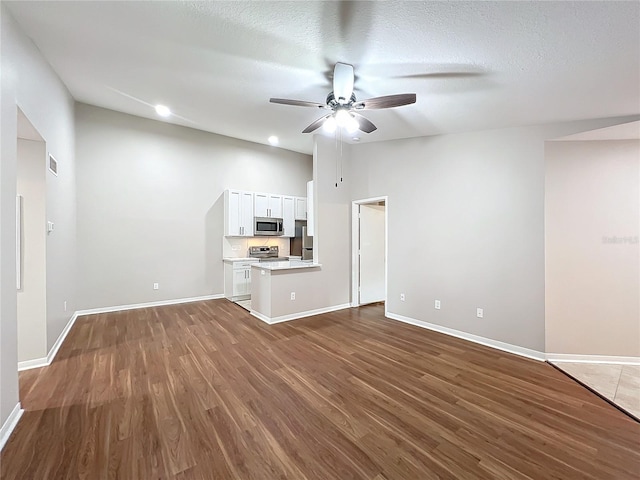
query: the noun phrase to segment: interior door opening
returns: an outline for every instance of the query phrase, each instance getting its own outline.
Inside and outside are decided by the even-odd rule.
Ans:
[[[17,317],[18,365],[19,369],[31,368],[41,364],[47,355],[46,320],[46,195],[47,153],[45,141],[20,109],[18,109],[18,122],[16,188],[17,195],[16,204],[16,237]]]
[[[357,306],[382,302],[386,302],[387,280],[387,197],[382,197],[353,202],[353,267],[352,306]]]

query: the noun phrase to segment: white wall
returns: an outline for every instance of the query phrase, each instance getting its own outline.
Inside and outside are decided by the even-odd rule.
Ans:
[[[316,134],[314,145],[313,171],[315,215],[314,260],[322,265],[320,268],[267,272],[263,276],[258,269],[252,268],[252,309],[274,320],[312,311],[347,306],[350,302],[351,262],[351,234],[350,226],[351,218],[350,187],[348,177],[336,187],[336,162],[340,161],[340,148],[336,149],[335,141]],[[342,158],[347,162],[349,146],[345,144],[342,149]],[[290,301],[290,292],[296,292],[296,301]]]
[[[392,313],[541,352],[545,351],[544,313],[544,140],[611,124],[620,123],[625,119],[605,120],[497,130],[356,145],[350,148],[347,176],[352,200],[388,195],[388,310]],[[484,308],[484,319],[476,318],[476,307]],[[434,299],[442,300],[442,310],[433,309]],[[405,293],[406,301],[400,302],[400,293]],[[346,231],[335,235],[349,235]]]
[[[17,194],[22,196],[22,259],[22,287],[17,294],[18,348],[18,362],[41,359],[47,356],[46,294],[46,169],[46,150],[44,141],[27,140],[19,138],[17,148]]]
[[[87,309],[217,294],[223,294],[223,191],[229,188],[306,196],[306,182],[312,178],[312,160],[310,156],[156,121],[136,117],[78,103],[76,108],[78,232],[79,309]],[[160,287],[156,292],[151,288],[156,281]]]
[[[606,141],[570,141],[548,142],[546,148],[545,214],[546,272],[546,344],[548,352],[562,354],[623,356],[640,356],[640,243],[640,140],[610,140]]]
[[[47,218],[56,223],[56,232],[47,238],[47,349],[50,350],[75,310],[75,196],[73,100],[58,77],[34,45],[17,26],[3,3],[0,7],[1,23],[1,50],[0,133],[2,161],[0,168],[0,259],[2,267],[0,275],[0,424],[4,423],[7,417],[18,401],[17,364],[17,338],[15,270],[15,206],[16,184],[17,104],[44,139],[48,149],[59,162],[59,176],[47,175]],[[68,312],[64,311],[63,302],[68,301]]]

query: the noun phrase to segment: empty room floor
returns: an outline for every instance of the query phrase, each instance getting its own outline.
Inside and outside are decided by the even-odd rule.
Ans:
[[[553,362],[556,366],[584,384],[588,386],[636,417],[640,420],[640,365],[597,364],[564,362]]]
[[[20,373],[20,395],[25,412],[1,454],[1,479],[255,479],[482,479],[635,479],[640,468],[640,424],[550,365],[520,357],[385,318],[380,304],[345,310],[275,325],[264,324],[239,306],[222,299],[184,304],[79,317],[51,366]]]

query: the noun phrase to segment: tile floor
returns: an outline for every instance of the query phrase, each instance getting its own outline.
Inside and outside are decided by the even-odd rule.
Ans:
[[[640,419],[640,365],[593,364],[585,363],[553,362],[556,366],[575,378],[579,380],[636,417]]]
[[[236,303],[243,308],[249,311],[251,310],[251,300],[249,299],[247,300],[241,300],[234,302]]]

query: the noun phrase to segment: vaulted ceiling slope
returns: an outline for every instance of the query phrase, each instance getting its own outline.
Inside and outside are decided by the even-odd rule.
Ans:
[[[479,2],[179,2],[52,2],[4,2],[62,79],[76,100],[143,117],[157,118],[152,106],[159,103],[170,106],[175,115],[166,121],[264,144],[270,135],[278,135],[283,148],[310,154],[313,140],[300,130],[321,115],[316,110],[268,103],[271,96],[323,102],[330,90],[332,67],[338,61],[355,65],[355,92],[358,99],[404,92],[417,92],[418,103],[401,108],[371,112],[367,117],[379,127],[375,133],[358,135],[365,142],[569,120],[640,114],[640,2]]]

